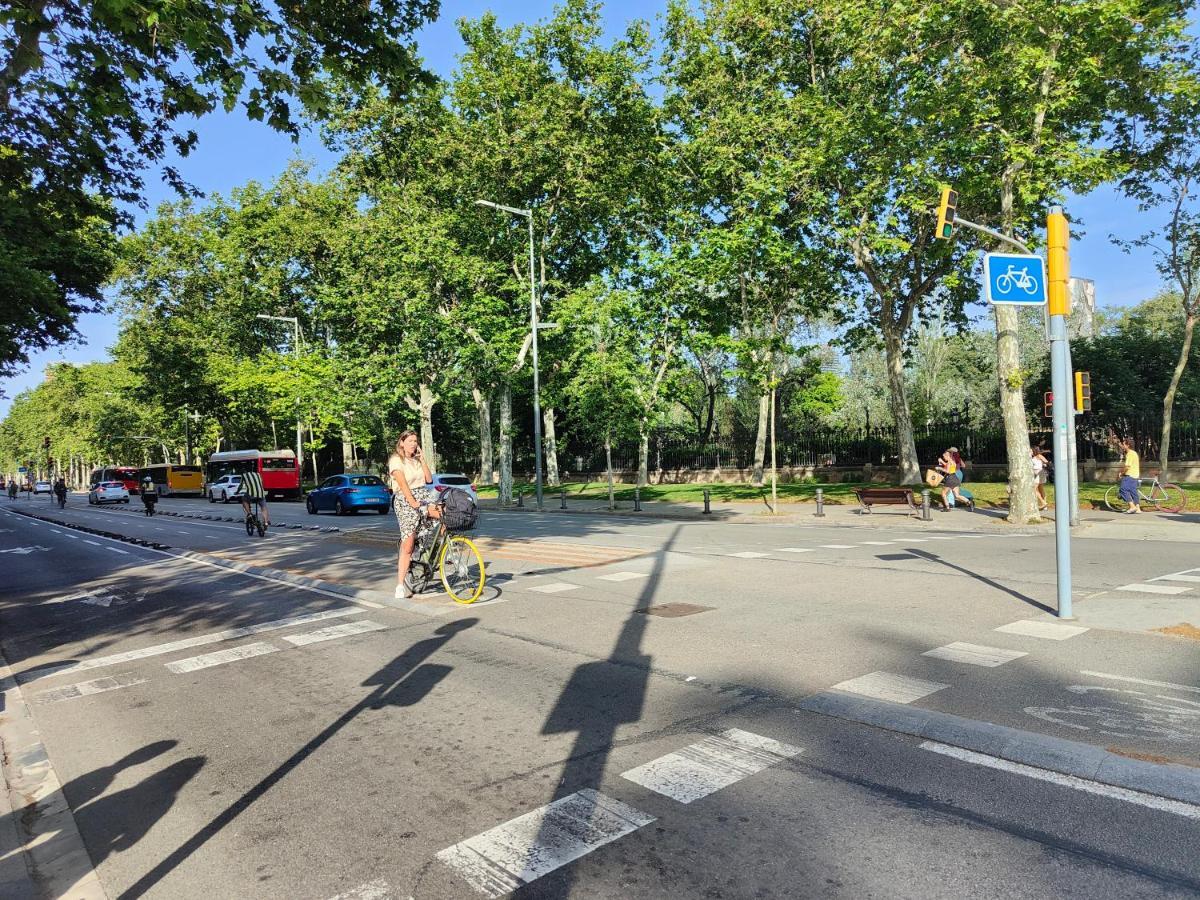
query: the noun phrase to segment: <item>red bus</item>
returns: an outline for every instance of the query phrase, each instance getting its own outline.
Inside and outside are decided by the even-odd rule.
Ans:
[[[225,475],[257,471],[261,476],[268,496],[300,499],[300,473],[294,451],[286,449],[269,451],[249,450],[230,451],[211,454],[207,463],[207,483],[211,484]]]
[[[102,482],[121,482],[131,495],[138,493],[139,483],[139,469],[135,467],[117,466],[110,466],[93,470],[90,477],[90,485],[94,486]]]

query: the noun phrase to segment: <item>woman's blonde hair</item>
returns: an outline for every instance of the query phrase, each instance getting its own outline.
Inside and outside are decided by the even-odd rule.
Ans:
[[[418,433],[414,430],[408,429],[403,431],[402,431],[397,439],[395,447],[395,452],[399,455],[403,456],[402,445],[405,440],[410,436],[418,436]]]

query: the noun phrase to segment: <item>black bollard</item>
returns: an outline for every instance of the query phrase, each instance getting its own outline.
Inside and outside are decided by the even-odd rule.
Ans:
[[[565,489],[560,492],[560,509],[565,510],[567,509],[567,495]]]
[[[703,514],[707,515],[711,514],[711,493],[709,489],[703,489],[703,497],[704,505]]]
[[[635,487],[634,506],[634,511],[641,512],[640,487]]]
[[[825,517],[824,506],[823,489],[819,488],[816,491],[816,500],[817,510],[815,514],[816,517]]]
[[[517,508],[524,508],[523,496],[523,492],[518,489],[517,496]]]

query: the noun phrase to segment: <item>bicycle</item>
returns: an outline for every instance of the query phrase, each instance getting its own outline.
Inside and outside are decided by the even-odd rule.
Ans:
[[[1009,294],[1015,286],[1031,296],[1037,293],[1037,280],[1031,276],[1027,270],[1019,268],[1011,264],[1006,272],[996,278],[996,292],[1000,294]]]
[[[1161,482],[1155,477],[1138,479],[1138,488],[1139,504],[1152,504],[1159,512],[1178,513],[1185,508],[1187,500],[1184,491],[1177,484]],[[1129,503],[1119,496],[1119,485],[1113,485],[1106,491],[1104,499],[1106,506],[1114,512],[1122,513],[1129,509]],[[1149,494],[1142,491],[1142,484],[1150,484]]]
[[[265,536],[268,526],[263,521],[258,514],[258,504],[252,501],[251,504],[251,512],[246,516],[245,523],[246,533],[248,537],[253,536],[256,531],[260,538]]]
[[[58,505],[60,509],[65,509],[67,497],[68,496],[64,493],[57,496]]]
[[[145,516],[150,517],[155,516],[155,503],[144,503],[143,508],[143,512]]]
[[[434,579],[434,565],[432,560],[437,560],[437,570],[446,593],[458,604],[473,604],[482,594],[486,578],[485,566],[480,552],[474,543],[463,534],[450,531],[435,519],[432,524],[432,534],[427,533],[423,538],[419,536],[404,584],[415,594],[423,593]]]

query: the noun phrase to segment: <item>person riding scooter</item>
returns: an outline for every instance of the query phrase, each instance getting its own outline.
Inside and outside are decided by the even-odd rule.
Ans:
[[[144,508],[145,514],[151,516],[154,514],[154,508],[158,498],[157,488],[155,484],[149,476],[143,479],[140,488],[140,492]]]

